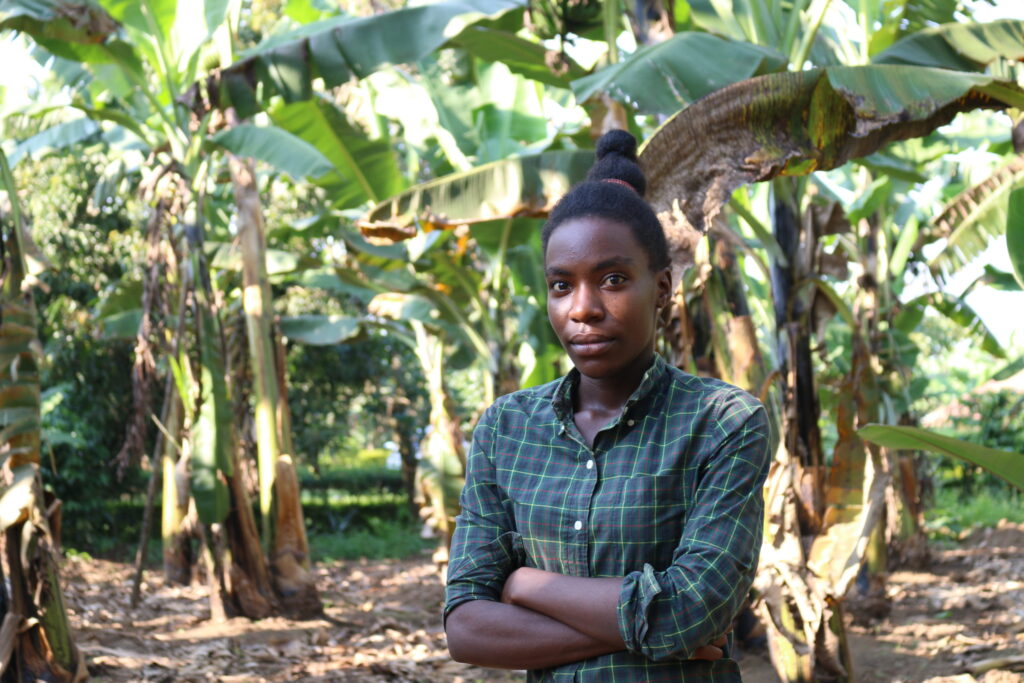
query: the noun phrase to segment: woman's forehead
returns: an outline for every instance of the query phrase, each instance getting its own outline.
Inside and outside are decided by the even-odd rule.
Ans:
[[[630,226],[617,220],[600,217],[585,217],[566,220],[551,233],[545,255],[545,261],[548,266],[552,266],[580,261],[595,262],[611,261],[623,265],[646,263],[647,255]]]

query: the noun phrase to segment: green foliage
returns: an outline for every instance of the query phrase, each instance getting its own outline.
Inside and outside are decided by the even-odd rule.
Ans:
[[[396,426],[411,440],[427,421],[426,399],[419,367],[408,348],[390,337],[375,333],[358,340],[332,346],[291,345],[288,351],[289,403],[292,412],[295,446],[300,459],[316,471],[334,459],[345,460],[344,454],[368,446],[380,447],[386,440],[396,440],[394,430]]]
[[[1024,494],[1012,488],[989,489],[982,495],[976,495],[964,498],[962,490],[957,487],[941,486],[936,493],[934,502],[925,512],[926,526],[932,539],[959,539],[965,532],[982,527],[994,527],[1003,519],[1016,523],[1024,523]]]
[[[1007,451],[1024,454],[1024,397],[1009,390],[965,395],[956,401],[960,407],[952,412],[949,431],[957,437],[976,444]],[[993,494],[1007,495],[1013,489],[998,477],[978,466],[945,458],[937,469],[936,478],[943,491],[957,491],[961,501],[970,505],[978,505],[977,498],[988,498]]]
[[[397,493],[401,491],[402,485],[401,475],[399,471],[386,469],[378,465],[370,466],[324,469],[319,475],[306,471],[299,477],[302,491],[329,490],[352,494],[362,492],[373,491]]]
[[[366,528],[334,534],[320,534],[312,536],[310,540],[310,551],[314,561],[329,562],[346,559],[399,559],[418,555],[437,545],[435,540],[421,538],[418,524],[414,523],[408,517],[398,520],[391,520],[374,517],[369,520]]]
[[[144,474],[132,468],[120,476],[114,459],[124,440],[125,417],[132,410],[131,383],[132,345],[125,341],[101,341],[94,314],[101,296],[119,279],[133,274],[138,245],[130,231],[129,204],[118,195],[96,207],[94,189],[102,179],[102,157],[87,154],[45,158],[39,161],[23,161],[16,170],[17,183],[25,189],[25,204],[36,242],[53,267],[39,275],[45,286],[36,296],[45,361],[42,370],[43,481],[63,502],[63,536],[67,546],[105,551],[111,538],[118,537],[120,525],[110,503],[140,493],[144,487]]]

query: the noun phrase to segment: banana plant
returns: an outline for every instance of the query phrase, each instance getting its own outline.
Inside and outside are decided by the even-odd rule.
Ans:
[[[706,96],[662,125],[641,151],[641,161],[649,177],[652,200],[674,239],[678,266],[691,256],[691,246],[740,185],[781,175],[797,176],[842,165],[848,161],[870,155],[891,141],[926,135],[960,111],[989,106],[1020,105],[1022,92],[1016,85],[987,75],[948,72],[920,67],[833,67],[805,72],[769,74],[732,85]],[[880,518],[887,476],[878,452],[871,454],[855,442],[843,441],[842,448],[862,454],[833,476],[835,496],[800,506],[793,477],[772,480],[780,496],[772,529],[783,536],[799,535],[798,509],[822,519],[826,504],[836,509],[852,496],[866,495],[858,504],[859,513],[851,519],[836,520],[833,536],[823,533],[811,565],[830,584],[829,595],[841,595],[852,580],[851,568],[859,566],[867,538]],[[452,225],[473,220],[478,209],[457,209],[454,203],[426,187],[379,206],[362,224],[367,234],[393,239],[412,235],[417,219],[424,225]],[[799,635],[784,627],[783,604],[797,586],[768,582],[777,598],[774,616],[779,640],[789,639],[789,652],[778,652],[779,667],[789,677],[800,677],[814,668],[812,644],[826,638],[825,631],[842,627],[823,593],[809,603],[818,606],[802,616],[808,627]],[[814,280],[814,271],[801,270],[791,275],[790,286],[804,296],[824,288]],[[848,381],[863,377],[871,366],[866,337],[860,336],[857,369]],[[849,655],[838,648],[819,665],[835,671],[849,670]],[[824,463],[816,424],[805,429],[820,454],[805,465],[820,468]],[[871,418],[871,409],[861,414],[845,413],[843,432]],[[777,252],[782,241],[762,227],[755,239]],[[870,485],[860,486],[869,458],[878,474]],[[457,177],[435,180],[435,187],[456,187]],[[819,479],[818,490],[824,489],[824,472],[818,469],[811,476]],[[809,418],[817,415],[815,395],[811,392]],[[801,567],[801,558],[788,557],[786,567]],[[797,255],[791,247],[782,257],[795,263]],[[793,464],[776,467],[778,473],[793,473]],[[803,589],[823,582],[797,579]],[[790,441],[789,448],[799,453],[799,441]],[[779,577],[783,576],[783,565],[775,563]],[[809,380],[810,363],[801,370]]]
[[[8,582],[2,589],[3,614],[0,629],[4,658],[0,663],[0,671],[10,671],[20,679],[46,679],[67,682],[86,680],[85,660],[74,643],[60,583],[58,554],[60,502],[46,499],[40,475],[40,388],[38,367],[42,350],[37,334],[36,313],[32,290],[38,269],[29,266],[30,234],[6,156],[0,149],[0,188],[6,193],[6,205],[0,213],[4,250],[3,265],[4,278],[0,299],[0,356],[3,362],[0,372],[0,449],[14,480],[0,490],[0,525],[8,549],[5,574]]]
[[[82,66],[70,87],[73,105],[67,110],[80,112],[94,126],[83,126],[83,136],[98,127],[104,140],[126,135],[150,157],[138,180],[140,191],[153,208],[149,223],[157,235],[167,226],[187,224],[201,233],[211,226],[226,235],[226,219],[215,211],[205,216],[203,207],[218,204],[202,201],[208,194],[216,200],[221,188],[211,180],[220,161],[219,148],[209,145],[210,117],[198,120],[178,100],[212,62],[231,63],[233,49],[231,27],[237,24],[241,3],[236,0],[206,0],[197,16],[184,11],[173,1],[162,0],[128,3],[112,0],[83,8],[9,0],[0,5],[0,29],[18,31],[32,38],[41,49]],[[219,314],[211,302],[210,279],[203,261],[193,275],[202,281],[192,291],[205,293],[183,351],[174,355],[154,344],[157,332],[146,323],[150,318],[146,302],[159,298],[157,290],[175,278],[149,277],[144,287],[136,353],[139,398],[130,443],[140,443],[150,420],[143,407],[157,369],[154,357],[162,350],[168,366],[177,367],[178,395],[185,404],[185,426],[175,454],[187,464],[190,491],[204,529],[216,535],[221,528],[229,536],[223,544],[206,533],[206,539],[218,553],[230,547],[236,564],[244,568],[249,582],[221,577],[231,603],[241,612],[262,617],[279,610],[315,614],[321,609],[303,565],[309,562],[305,545],[296,482],[287,456],[260,467],[265,550],[288,539],[289,553],[275,554],[278,586],[270,586],[268,560],[247,520],[249,510],[243,486],[235,486],[237,471],[224,376],[226,369]],[[168,268],[152,260],[155,254],[171,252],[181,246],[170,241],[153,245],[147,270],[159,275]],[[180,521],[175,493],[186,488],[177,486],[164,497],[165,521]],[[334,187],[348,186],[345,177],[334,168]],[[266,492],[288,499],[275,509]],[[209,563],[234,572],[234,568],[219,558]],[[38,137],[24,151],[42,150]],[[88,13],[88,21],[74,22],[75,13]],[[175,289],[168,287],[164,299],[175,301]],[[181,257],[187,260],[198,255],[186,247]],[[167,547],[165,557],[178,557],[173,547]],[[74,135],[62,135],[62,142],[75,143]],[[213,587],[210,600],[218,598],[220,587]],[[286,567],[281,559],[286,555],[294,561]],[[255,594],[242,594],[255,585]],[[177,533],[165,534],[170,543]]]

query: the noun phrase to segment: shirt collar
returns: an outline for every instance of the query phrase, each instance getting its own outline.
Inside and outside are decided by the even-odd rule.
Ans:
[[[659,386],[667,370],[667,363],[659,354],[655,352],[651,366],[646,370],[640,384],[627,400],[618,418],[607,426],[612,426],[616,423],[637,403],[651,394],[655,387]],[[571,423],[573,419],[573,395],[579,383],[580,375],[578,369],[574,368],[563,377],[556,387],[552,400],[552,405],[556,415],[562,423]]]

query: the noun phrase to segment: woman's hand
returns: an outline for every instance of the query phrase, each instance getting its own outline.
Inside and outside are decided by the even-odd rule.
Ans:
[[[527,567],[522,567],[513,571],[506,580],[502,591],[501,602],[512,605],[520,604],[516,598],[525,590],[529,590],[529,585],[531,582],[531,572],[540,575],[545,573],[541,571]]]
[[[715,661],[724,657],[724,651],[722,648],[727,644],[727,636],[722,636],[708,645],[702,646],[695,650],[690,659],[697,660]]]

